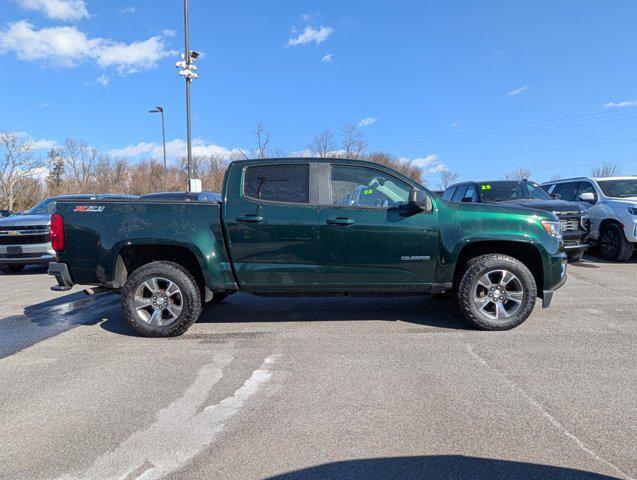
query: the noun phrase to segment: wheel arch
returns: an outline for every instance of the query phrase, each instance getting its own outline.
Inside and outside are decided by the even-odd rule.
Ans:
[[[536,283],[538,295],[542,295],[544,284],[544,266],[541,253],[538,247],[532,243],[506,240],[480,240],[468,243],[462,246],[457,256],[453,277],[453,285],[455,289],[458,286],[463,272],[467,263],[472,259],[479,256],[489,254],[501,254],[510,256],[522,262],[532,273]]]

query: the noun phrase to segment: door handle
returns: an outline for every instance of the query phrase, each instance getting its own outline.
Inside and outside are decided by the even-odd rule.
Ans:
[[[242,215],[236,217],[236,221],[240,222],[257,223],[264,221],[263,217],[256,215]]]
[[[328,218],[325,222],[329,225],[346,226],[354,224],[354,220],[353,220],[349,218],[342,217],[339,217],[335,218]]]

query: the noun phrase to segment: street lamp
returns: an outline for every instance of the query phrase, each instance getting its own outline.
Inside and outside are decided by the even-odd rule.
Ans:
[[[163,159],[164,181],[164,191],[168,191],[167,176],[166,150],[165,124],[164,115],[164,110],[161,106],[157,106],[154,110],[149,110],[149,113],[161,113],[162,125],[162,132],[163,154]]]
[[[198,77],[197,70],[194,60],[199,57],[200,53],[190,50],[189,43],[189,29],[188,6],[188,0],[184,0],[184,16],[185,48],[181,61],[176,63],[176,67],[179,68],[179,75],[185,77],[186,81],[186,105],[187,127],[187,154],[188,176],[188,191],[191,192],[192,162],[191,129],[190,96],[190,86],[192,79]]]

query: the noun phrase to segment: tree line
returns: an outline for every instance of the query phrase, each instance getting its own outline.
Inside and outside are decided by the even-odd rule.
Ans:
[[[25,210],[44,198],[55,195],[81,193],[118,193],[140,195],[164,190],[164,173],[163,162],[153,157],[137,160],[113,156],[94,147],[81,140],[68,138],[63,144],[52,148],[44,155],[39,154],[34,141],[22,133],[14,132],[0,132],[0,206],[13,211]],[[254,158],[275,158],[294,157],[345,158],[366,160],[390,167],[420,183],[425,183],[422,168],[384,151],[368,151],[363,131],[355,125],[346,122],[338,132],[327,129],[315,134],[302,151],[288,152],[272,147],[270,133],[264,123],[259,123],[254,132],[254,148],[249,154]],[[229,162],[244,157],[238,152],[229,156],[215,155],[192,155],[193,177],[201,179],[204,190],[220,191],[224,175]],[[169,163],[166,170],[168,191],[184,191],[187,184],[186,158],[182,157]],[[458,173],[445,169],[438,173],[438,182],[431,188],[442,190],[458,180]],[[607,176],[620,174],[622,169],[616,164],[607,162],[592,171],[593,176]],[[531,178],[532,171],[522,167],[505,175],[507,179]]]

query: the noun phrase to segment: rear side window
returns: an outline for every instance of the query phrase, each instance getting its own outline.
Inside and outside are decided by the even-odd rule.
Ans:
[[[267,201],[291,203],[309,203],[309,164],[271,164],[252,166],[248,167],[245,171],[243,192],[246,197]]]

